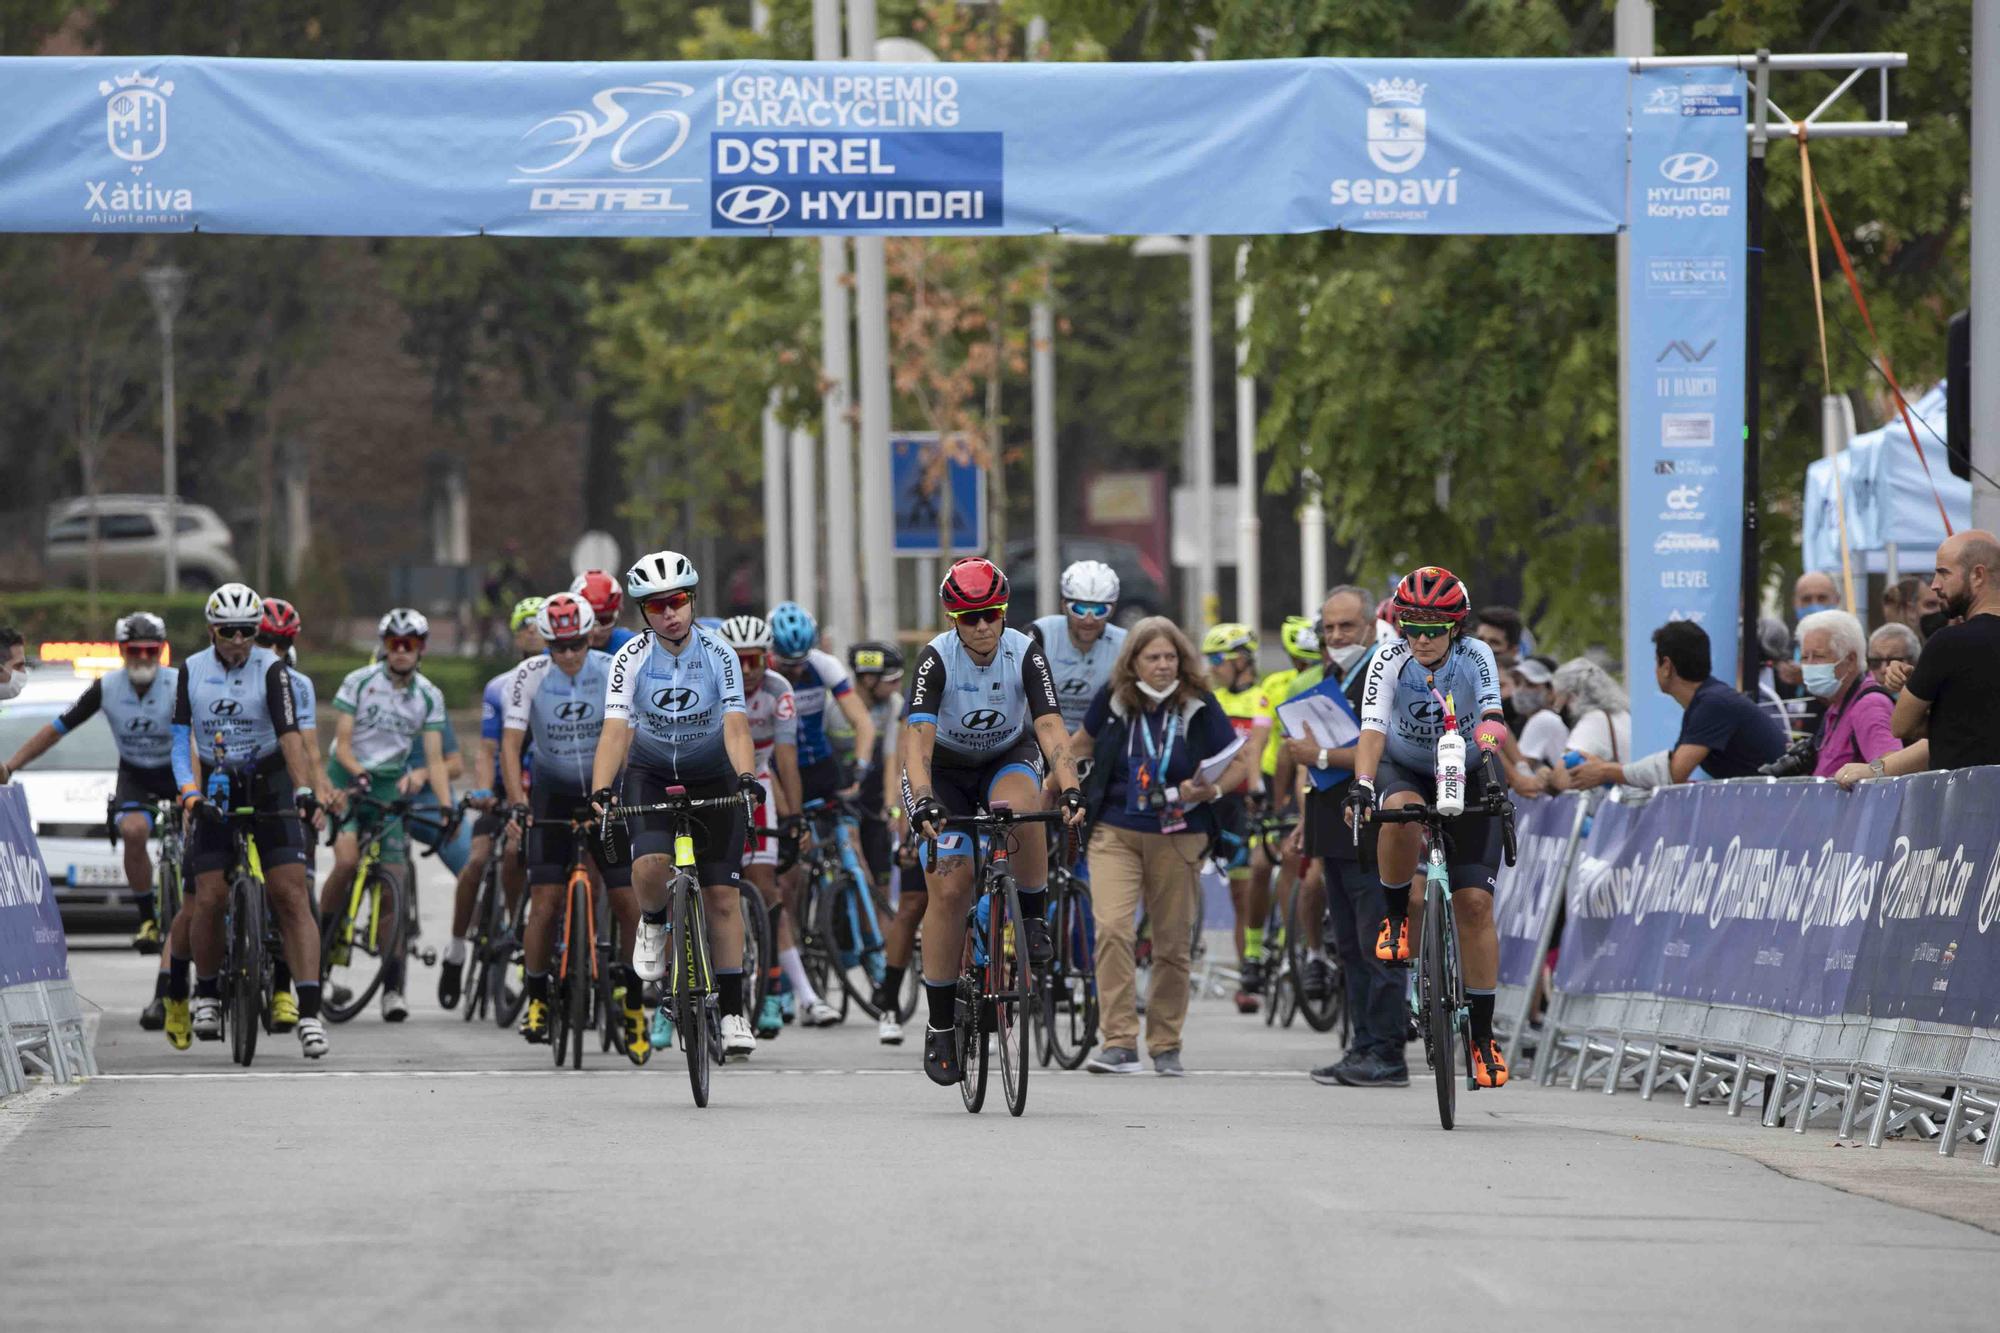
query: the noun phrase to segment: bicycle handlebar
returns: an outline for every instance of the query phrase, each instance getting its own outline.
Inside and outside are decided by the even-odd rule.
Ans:
[[[1390,809],[1376,808],[1370,814],[1370,819],[1379,824],[1441,824],[1466,815],[1485,815],[1498,818],[1501,823],[1503,860],[1511,868],[1517,861],[1513,805],[1498,774],[1497,761],[1491,751],[1484,755],[1481,766],[1485,779],[1481,798],[1468,804],[1459,815],[1447,815],[1438,811],[1434,805],[1419,803]],[[1360,839],[1360,827],[1357,822],[1352,829],[1357,847]]]
[[[619,805],[611,807],[603,812],[605,816],[622,818],[657,813],[676,813],[725,808],[732,805],[748,805],[747,799],[741,795],[730,795],[725,797],[703,798],[671,798],[665,801],[641,805]]]

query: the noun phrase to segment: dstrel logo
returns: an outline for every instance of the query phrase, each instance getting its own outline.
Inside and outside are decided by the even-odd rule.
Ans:
[[[572,700],[562,703],[556,710],[556,716],[563,721],[580,721],[589,719],[594,713],[593,704],[582,700]]]
[[[220,717],[235,717],[241,713],[241,705],[237,700],[225,698],[214,701],[210,707],[211,714]]]
[[[698,698],[697,692],[687,687],[668,687],[655,692],[652,698],[653,705],[660,710],[673,713],[686,712],[694,706]]]
[[[692,130],[691,117],[677,108],[660,106],[657,99],[679,99],[693,95],[691,86],[670,80],[653,80],[642,85],[605,88],[591,97],[589,107],[565,111],[540,121],[525,133],[530,161],[514,164],[522,174],[511,183],[532,185],[529,207],[533,212],[687,212],[692,207],[674,198],[674,186],[699,184],[700,177],[664,176],[657,171],[683,148]]]
[[[1663,177],[1677,184],[1690,185],[1703,183],[1714,178],[1720,172],[1720,166],[1714,159],[1704,154],[1693,152],[1681,152],[1669,156],[1660,163],[1659,170]]]
[[[731,222],[756,226],[773,224],[787,215],[790,210],[790,201],[781,191],[769,185],[739,185],[724,191],[718,198],[715,205],[717,211]]]
[[[1001,711],[992,709],[982,709],[969,712],[962,716],[961,723],[966,729],[976,731],[989,731],[1000,727],[1005,720],[1005,716]]]

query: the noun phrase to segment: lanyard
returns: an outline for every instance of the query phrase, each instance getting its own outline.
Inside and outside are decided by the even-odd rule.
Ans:
[[[1172,713],[1167,719],[1162,740],[1156,745],[1146,718],[1143,714],[1136,718],[1135,730],[1145,747],[1148,759],[1153,763],[1156,773],[1162,780],[1178,736],[1181,719],[1179,713]]]

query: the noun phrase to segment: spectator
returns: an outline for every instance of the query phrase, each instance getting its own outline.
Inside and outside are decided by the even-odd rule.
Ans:
[[[1839,592],[1831,575],[1820,571],[1807,571],[1799,576],[1794,585],[1795,625],[1803,625],[1806,620],[1817,613],[1840,606]]]
[[[1373,938],[1387,910],[1375,865],[1376,824],[1366,824],[1358,846],[1341,813],[1351,778],[1323,789],[1308,787],[1301,824],[1305,851],[1322,861],[1328,921],[1341,965],[1351,1030],[1348,1048],[1339,1060],[1311,1072],[1315,1082],[1356,1087],[1404,1087],[1409,1083],[1404,1044],[1407,1034],[1406,971],[1374,957]],[[1321,609],[1318,628],[1324,665],[1318,674],[1336,677],[1358,718],[1367,669],[1376,642],[1364,591],[1345,585],[1331,591]],[[1287,755],[1301,766],[1352,772],[1353,746],[1324,751],[1310,738],[1293,738],[1286,742]],[[1302,679],[1294,682],[1293,697],[1319,683]]]
[[[1613,763],[1622,763],[1631,752],[1629,699],[1624,689],[1599,663],[1581,656],[1561,665],[1554,674],[1552,685],[1555,706],[1568,727],[1565,751],[1608,756]],[[1568,768],[1559,759],[1541,774],[1545,788],[1552,792],[1564,790],[1570,785]]]
[[[1938,549],[1932,584],[1948,617],[1961,621],[1931,635],[1895,706],[1891,725],[1895,735],[1907,744],[1928,738],[1928,766],[1934,770],[2000,763],[2000,617],[2000,539],[1981,529],[1950,536]]]
[[[1657,685],[1685,709],[1680,734],[1673,748],[1620,764],[1591,753],[1570,774],[1569,787],[1586,790],[1610,782],[1649,788],[1690,781],[1697,767],[1716,780],[1754,775],[1759,767],[1778,758],[1786,748],[1786,731],[1754,702],[1711,674],[1711,648],[1707,633],[1691,621],[1672,621],[1653,632]]]
[[[1262,751],[1246,743],[1215,785],[1197,781],[1198,766],[1237,740],[1228,715],[1202,682],[1200,659],[1182,631],[1165,617],[1148,617],[1132,627],[1112,668],[1111,678],[1093,700],[1071,744],[1095,760],[1085,789],[1094,830],[1088,848],[1097,936],[1096,967],[1104,1046],[1085,1066],[1095,1073],[1135,1073],[1142,1069],[1136,1049],[1140,1032],[1134,974],[1136,919],[1142,898],[1151,927],[1152,977],[1146,1011],[1148,1049],[1157,1074],[1181,1075],[1181,1031],[1188,1005],[1191,942],[1198,867],[1217,828],[1212,804],[1222,790],[1233,789],[1258,770]]]
[[[15,698],[25,686],[28,672],[22,633],[11,626],[0,626],[0,701]]]
[[[1523,717],[1517,710],[1513,700],[1513,683],[1511,669],[1519,662],[1523,635],[1523,620],[1516,608],[1495,605],[1476,612],[1474,634],[1491,649],[1501,674],[1501,690],[1504,719],[1512,736],[1520,736]]]
[[[1917,631],[1901,621],[1891,621],[1878,628],[1868,640],[1868,655],[1866,661],[1868,669],[1892,695],[1899,694],[1921,651],[1922,641]]]
[[[1901,578],[1885,587],[1882,596],[1881,625],[1902,624],[1920,635],[1924,616],[1941,610],[1942,603],[1926,581],[1914,575]]]
[[[1860,621],[1847,612],[1831,608],[1816,615],[1800,631],[1802,665],[1806,689],[1829,704],[1819,726],[1814,776],[1833,777],[1849,763],[1867,764],[1902,747],[1888,729],[1893,705],[1889,694],[1870,673],[1864,660],[1866,642]]]
[[[1555,663],[1546,657],[1529,656],[1522,658],[1508,674],[1513,678],[1512,696],[1523,725],[1518,734],[1518,751],[1533,771],[1559,763],[1566,746],[1569,729],[1553,706],[1552,685]]]

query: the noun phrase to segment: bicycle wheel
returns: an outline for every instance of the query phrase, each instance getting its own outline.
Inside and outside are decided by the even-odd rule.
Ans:
[[[520,947],[525,931],[525,916],[529,895],[524,889],[513,911],[502,916],[504,928],[497,937],[490,937],[488,945],[489,959],[487,978],[492,1012],[496,1025],[502,1029],[514,1027],[525,1001],[525,983]]]
[[[1089,901],[1083,893],[1071,887],[1056,892],[1056,957],[1043,986],[1048,999],[1044,1015],[1050,1051],[1059,1067],[1072,1070],[1080,1067],[1096,1041],[1097,1008]]]
[[[573,887],[569,895],[569,946],[567,976],[567,1003],[569,1007],[570,1061],[572,1069],[581,1069],[585,1032],[590,1028],[596,946],[590,926],[589,884],[585,883]]]
[[[901,991],[897,998],[897,1016],[899,1023],[907,1025],[917,1012],[922,1000],[921,932],[914,942],[905,972]]]
[[[686,1057],[693,1100],[698,1108],[705,1108],[709,1103],[711,1070],[710,1039],[707,1010],[709,975],[705,927],[699,888],[684,879],[674,890],[670,970],[672,979],[677,1036]]]
[[[1310,995],[1306,983],[1311,968],[1310,945],[1322,940],[1323,932],[1315,922],[1310,934],[1298,919],[1304,895],[1302,887],[1295,889],[1291,915],[1293,919],[1287,933],[1285,946],[1288,966],[1296,982],[1298,1009],[1313,1030],[1322,1033],[1330,1031],[1339,1022],[1345,1007],[1344,989],[1336,970],[1331,977],[1327,994],[1317,998]]]
[[[993,899],[995,906],[989,916],[988,951],[994,964],[988,971],[994,996],[994,1013],[1003,1089],[1010,1114],[1017,1117],[1025,1111],[1030,1065],[1030,1021],[1028,1004],[1033,991],[1017,888],[1011,878],[1002,878]]]
[[[164,948],[174,921],[183,905],[183,883],[181,873],[182,848],[179,838],[171,833],[161,837],[155,872],[155,916]]]
[[[352,894],[325,923],[321,935],[322,1013],[331,1022],[347,1022],[363,1010],[381,986],[387,961],[400,947],[400,919],[394,909],[394,896],[379,868],[370,867],[358,895]],[[358,904],[358,910],[350,916],[350,908]]]
[[[976,924],[968,913],[967,933],[964,945],[955,1016],[957,1053],[960,1064],[962,1100],[968,1112],[977,1113],[983,1108],[988,1076],[988,1049],[983,1023],[983,980],[985,969],[975,962],[973,940]]]
[[[743,972],[746,1013],[753,1017],[760,1012],[768,982],[766,971],[775,957],[775,950],[771,941],[769,915],[760,890],[747,879],[740,883],[739,909],[744,931]]]
[[[1426,886],[1420,962],[1420,995],[1422,999],[1424,1040],[1437,1091],[1438,1112],[1442,1129],[1451,1130],[1455,1122],[1456,1073],[1453,1056],[1453,1022],[1456,1016],[1449,997],[1448,967],[1452,961],[1446,939],[1450,909],[1447,897],[1435,880]]]
[[[497,933],[499,917],[494,866],[497,856],[481,878],[473,918],[473,930],[462,991],[462,1021],[469,1023],[490,1008],[489,973],[493,965],[490,958],[490,945]]]
[[[259,884],[245,874],[232,881],[230,904],[227,965],[228,1011],[226,1020],[234,1063],[247,1067],[254,1059],[260,1026],[262,1002],[265,988],[263,895]]]
[[[842,873],[836,883],[833,937],[840,966],[839,979],[844,995],[842,1006],[843,1014],[850,1000],[872,1019],[881,1018],[881,1010],[874,1002],[874,992],[884,966],[884,943],[871,894],[851,874]]]
[[[852,1003],[842,955],[844,932],[849,940],[852,934],[843,931],[840,921],[842,908],[841,876],[835,871],[819,883],[811,901],[814,917],[810,934],[811,952],[803,954],[809,980],[824,1001],[837,1009],[843,1022]]]

